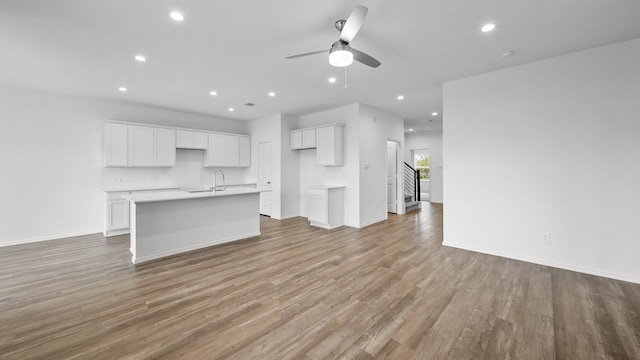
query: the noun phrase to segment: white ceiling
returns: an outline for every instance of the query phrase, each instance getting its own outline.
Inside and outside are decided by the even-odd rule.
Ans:
[[[404,124],[417,130],[442,127],[442,83],[448,81],[602,45],[640,37],[640,0],[403,0],[315,1],[311,0],[231,1],[197,0],[0,0],[0,84],[143,104],[239,120],[255,119],[280,112],[300,115],[357,102],[365,103],[406,119]],[[356,4],[366,5],[370,9],[363,27],[350,45],[377,58],[383,63],[377,70],[355,62],[347,68],[346,89],[344,70],[328,65],[328,54],[287,60],[286,56],[330,47],[338,36],[333,22],[347,17]],[[185,22],[176,23],[167,16],[171,10],[179,10],[185,14]],[[479,28],[486,22],[495,22],[498,28],[490,33],[482,33]],[[145,64],[132,60],[135,54],[143,54],[149,59]],[[506,50],[514,50],[516,55],[506,58],[499,56]],[[116,89],[123,85],[130,89],[125,94]],[[327,83],[330,76],[339,78],[335,84]],[[278,93],[275,98],[267,97],[269,90]],[[404,101],[395,100],[398,93],[406,96]],[[208,94],[212,89],[220,94],[214,98]],[[248,102],[256,103],[254,107],[243,106]]]

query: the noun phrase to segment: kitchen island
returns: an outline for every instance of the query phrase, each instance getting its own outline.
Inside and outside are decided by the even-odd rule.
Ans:
[[[129,200],[131,219],[130,250],[132,254],[132,262],[136,264],[155,259],[214,245],[260,235],[259,202],[259,190],[248,188],[235,188],[213,192],[194,192],[180,191],[123,195],[122,198]]]

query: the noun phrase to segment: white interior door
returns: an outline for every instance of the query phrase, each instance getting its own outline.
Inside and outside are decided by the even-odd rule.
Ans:
[[[259,143],[258,148],[258,190],[271,190],[271,158],[272,160],[271,151],[271,141]],[[272,212],[272,192],[270,191],[260,193],[260,214],[264,215],[271,216]]]
[[[397,151],[398,147],[396,142],[388,141],[387,144],[387,211],[393,213],[397,213],[397,203],[398,205],[397,196]]]

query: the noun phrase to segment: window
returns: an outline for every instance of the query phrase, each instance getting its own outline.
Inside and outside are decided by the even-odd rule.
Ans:
[[[420,171],[420,180],[430,180],[430,160],[428,150],[414,150],[414,168]]]

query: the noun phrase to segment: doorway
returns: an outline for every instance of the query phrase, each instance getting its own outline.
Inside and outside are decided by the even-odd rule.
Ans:
[[[387,141],[387,186],[387,212],[392,213],[398,213],[398,147],[398,143],[394,141]]]
[[[429,149],[417,149],[412,151],[413,155],[413,164],[415,169],[420,171],[420,197],[421,201],[430,201],[430,154]]]
[[[271,171],[271,160],[272,158],[271,153],[272,149],[270,140],[266,142],[262,142],[258,144],[258,180],[257,189],[263,191],[260,194],[260,214],[268,216],[271,216],[272,212]]]

